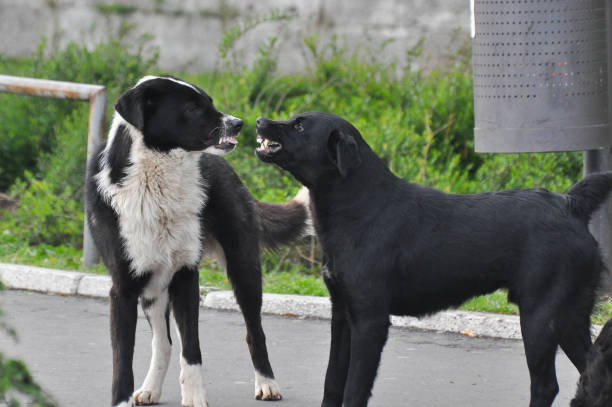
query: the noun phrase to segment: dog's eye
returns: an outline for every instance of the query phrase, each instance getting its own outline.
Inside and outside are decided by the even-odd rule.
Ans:
[[[203,108],[195,104],[190,103],[186,105],[185,105],[184,109],[187,114],[194,116],[203,114]]]
[[[301,123],[297,123],[294,125],[294,129],[299,132],[303,132],[304,130],[304,129]]]

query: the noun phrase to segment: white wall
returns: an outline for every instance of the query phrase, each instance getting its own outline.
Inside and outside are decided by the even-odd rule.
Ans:
[[[36,49],[43,35],[56,39],[55,43],[61,47],[71,40],[93,46],[124,22],[136,24],[129,37],[136,38],[148,32],[154,36],[153,44],[159,46],[160,52],[159,64],[163,69],[196,71],[220,67],[218,44],[222,37],[223,30],[251,16],[267,13],[273,9],[299,13],[298,17],[290,21],[266,23],[251,31],[237,43],[239,60],[248,63],[252,61],[259,45],[272,35],[279,38],[279,69],[285,72],[303,71],[308,52],[301,39],[306,35],[316,35],[323,42],[336,33],[339,43],[354,49],[377,49],[375,45],[391,40],[384,50],[376,53],[376,57],[384,61],[395,59],[402,63],[406,52],[423,36],[426,40],[424,51],[429,58],[420,60],[421,64],[435,65],[441,61],[440,56],[453,50],[449,43],[458,28],[461,39],[466,38],[469,32],[469,0],[217,0],[0,0],[0,54],[8,56],[28,56]],[[126,15],[100,13],[95,4],[129,4],[137,9]]]

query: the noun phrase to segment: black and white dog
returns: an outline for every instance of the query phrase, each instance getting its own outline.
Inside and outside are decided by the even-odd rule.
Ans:
[[[571,407],[607,407],[612,406],[612,318],[604,326],[596,341],[587,354],[587,360],[586,369],[582,373],[579,381],[576,395],[574,399],[571,403]]]
[[[260,316],[261,296],[260,244],[272,246],[286,242],[304,233],[308,225],[307,190],[301,191],[293,201],[283,204],[256,202],[224,159],[208,153],[220,154],[231,151],[237,143],[236,137],[243,124],[241,120],[216,110],[210,96],[196,86],[172,77],[146,76],[118,99],[107,143],[94,153],[89,164],[87,188],[88,224],[113,282],[110,297],[113,364],[112,405],[156,404],[159,400],[171,350],[170,310],[174,317],[181,344],[181,382],[182,406],[202,407],[207,405],[201,366],[202,361],[198,335],[198,317],[200,296],[198,266],[204,254],[214,254],[227,273],[246,322],[248,346],[255,370],[255,398],[267,400],[279,400],[281,395],[269,362]],[[138,298],[152,329],[152,358],[149,370],[141,387],[135,393],[132,366]]]
[[[555,355],[559,345],[581,373],[585,369],[587,352],[591,346],[590,317],[603,266],[598,246],[587,227],[591,214],[606,198],[612,187],[612,173],[590,175],[575,185],[565,194],[556,194],[540,189],[524,189],[469,195],[449,194],[408,182],[395,176],[370,148],[355,127],[337,116],[319,113],[299,114],[287,121],[256,120],[259,143],[257,154],[263,161],[277,164],[291,173],[309,189],[314,223],[322,247],[327,268],[323,274],[332,299],[332,338],[322,406],[363,407],[367,404],[388,332],[390,314],[421,316],[459,305],[472,296],[491,292],[501,287],[508,288],[509,300],[519,305],[526,357],[531,379],[531,407],[550,407],[558,391],[555,369]]]

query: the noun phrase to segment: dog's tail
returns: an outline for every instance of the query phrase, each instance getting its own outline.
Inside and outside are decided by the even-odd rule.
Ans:
[[[568,207],[572,215],[581,219],[588,223],[594,211],[600,207],[606,199],[612,189],[612,171],[590,174],[586,176],[581,180],[572,186],[566,193],[568,197]]]
[[[303,187],[291,201],[277,204],[262,202],[256,202],[258,212],[260,220],[260,232],[261,240],[266,247],[271,248],[275,248],[282,244],[285,244],[299,237],[304,236],[314,235],[310,205],[310,196],[307,188]]]

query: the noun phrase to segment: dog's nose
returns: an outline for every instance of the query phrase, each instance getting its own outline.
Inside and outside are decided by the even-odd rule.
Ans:
[[[266,119],[262,117],[258,117],[256,121],[256,125],[258,128],[263,127],[264,123]]]
[[[242,128],[244,123],[243,122],[241,119],[235,118],[237,119],[232,120],[231,125],[233,129],[237,132],[239,132]]]

